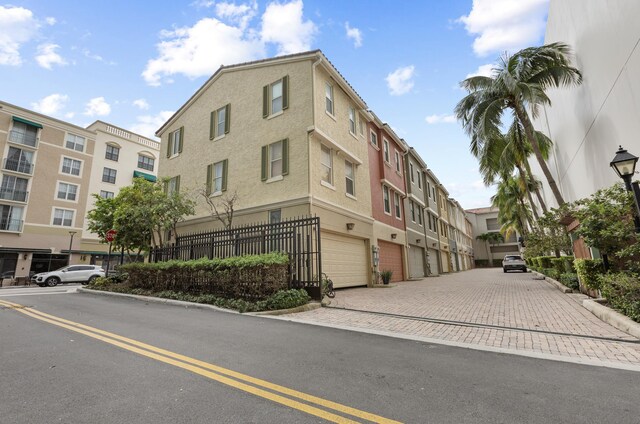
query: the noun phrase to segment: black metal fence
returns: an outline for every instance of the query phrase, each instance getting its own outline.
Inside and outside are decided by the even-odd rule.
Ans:
[[[305,217],[282,221],[278,223],[250,225],[212,231],[205,231],[178,236],[174,245],[163,248],[152,249],[150,253],[150,262],[158,262],[172,260],[190,260],[202,258],[224,258],[236,256],[252,255],[276,252],[288,253],[290,260],[289,268],[290,288],[304,288],[312,298],[317,300],[321,299],[321,284],[320,221],[318,217]]]

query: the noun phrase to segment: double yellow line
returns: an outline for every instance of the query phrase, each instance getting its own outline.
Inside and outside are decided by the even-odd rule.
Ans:
[[[326,420],[335,423],[358,423],[358,421],[329,411],[338,412],[349,416],[363,419],[374,423],[393,424],[400,424],[399,422],[288,388],[202,361],[95,328],[44,313],[16,303],[0,300],[0,305],[41,321],[64,328],[161,362],[175,366],[232,387]]]

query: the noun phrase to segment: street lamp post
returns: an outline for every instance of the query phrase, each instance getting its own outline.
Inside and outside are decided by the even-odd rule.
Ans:
[[[640,234],[640,187],[638,182],[632,182],[632,178],[635,173],[635,169],[639,158],[628,152],[619,145],[619,149],[610,164],[620,178],[624,181],[626,190],[634,193],[635,208],[634,215],[635,232]]]
[[[73,239],[74,235],[78,232],[74,231],[69,231],[70,236],[69,253],[68,265],[70,265],[71,259],[71,254]]]

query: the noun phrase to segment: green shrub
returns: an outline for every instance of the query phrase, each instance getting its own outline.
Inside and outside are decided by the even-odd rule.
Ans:
[[[532,259],[534,260],[533,261],[534,265],[537,269],[541,269],[543,268],[541,262],[541,257],[536,257]]]
[[[556,280],[558,279],[560,274],[558,272],[555,268],[543,268],[542,271],[542,273],[546,276]]]
[[[551,260],[556,258],[553,256],[541,256],[540,258],[539,256],[540,267],[543,268],[552,268],[553,266]]]
[[[562,256],[561,258],[564,262],[564,273],[575,273],[574,264],[574,260],[576,259],[572,256]]]
[[[579,282],[577,274],[573,273],[565,273],[561,274],[558,281],[564,285],[572,289],[577,290],[579,289]]]
[[[303,289],[291,289],[289,290],[283,290],[274,294],[265,300],[257,303],[260,310],[276,310],[293,308],[304,305],[309,302],[310,298],[307,292]]]
[[[604,270],[602,260],[598,259],[576,259],[574,262],[574,266],[577,274],[582,285],[590,289],[600,289],[600,284],[598,279],[598,275],[603,274]]]
[[[562,257],[558,258],[553,257],[555,258],[550,259],[551,264],[554,269],[556,269],[558,275],[565,273],[565,263],[563,258]]]
[[[640,276],[636,274],[632,274],[622,272],[618,273],[611,273],[597,276],[598,278],[603,297],[606,297],[611,306],[636,322],[640,322]]]

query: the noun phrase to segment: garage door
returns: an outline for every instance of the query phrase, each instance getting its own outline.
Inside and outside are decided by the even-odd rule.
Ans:
[[[396,282],[403,280],[403,274],[402,245],[395,244],[383,241],[378,241],[379,253],[379,271],[389,270],[393,271],[392,277],[391,281]]]
[[[430,269],[430,275],[434,276],[439,275],[438,258],[439,253],[438,250],[434,249],[428,249],[428,261]]]
[[[425,276],[424,257],[424,249],[421,247],[413,245],[409,245],[409,270],[411,278],[422,278]]]
[[[445,251],[441,251],[441,255],[442,272],[446,273],[450,272],[450,264],[449,253]]]
[[[339,288],[343,287],[362,286],[367,284],[369,269],[366,245],[365,240],[327,233],[322,233],[321,241],[322,261],[322,269],[334,283],[334,287]]]

